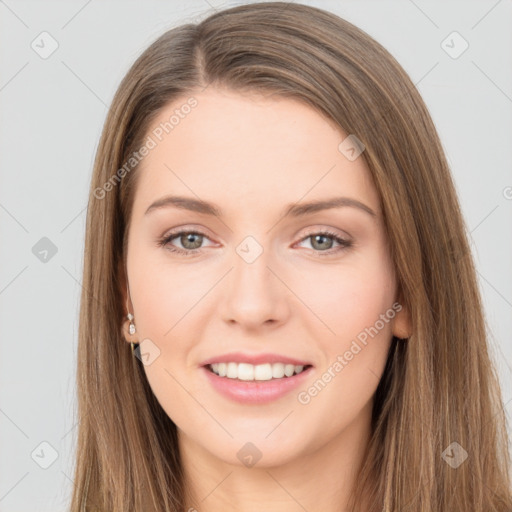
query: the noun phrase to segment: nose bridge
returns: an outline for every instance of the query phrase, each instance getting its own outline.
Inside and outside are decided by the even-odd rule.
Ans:
[[[270,263],[271,256],[268,247],[264,248],[253,236],[245,238],[236,248],[236,257],[234,263],[234,271],[233,279],[235,288],[251,288],[256,291],[260,289],[268,291],[269,285],[269,275],[271,274],[268,267]]]
[[[229,284],[224,303],[224,316],[226,320],[254,326],[273,320],[272,321],[282,320],[287,310],[286,305],[285,288],[279,281],[271,270],[274,259],[269,248],[263,246],[263,242],[259,242],[254,236],[246,236],[235,249],[233,260],[233,269],[229,277]]]

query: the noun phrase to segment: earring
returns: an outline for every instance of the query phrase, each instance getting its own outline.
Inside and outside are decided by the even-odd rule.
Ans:
[[[136,328],[133,322],[134,317],[131,313],[127,313],[127,317],[130,323],[129,326],[129,331],[130,335],[131,335],[135,334],[136,330]],[[133,355],[135,350],[135,346],[139,347],[139,343],[130,342],[132,353]]]
[[[130,322],[129,328],[129,332],[132,336],[136,331],[136,330],[135,326],[133,322],[133,315],[130,313],[128,313],[127,316]]]

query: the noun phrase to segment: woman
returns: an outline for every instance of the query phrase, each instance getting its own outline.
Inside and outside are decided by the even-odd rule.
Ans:
[[[488,353],[484,317],[465,229],[447,162],[429,113],[410,79],[389,53],[360,29],[330,13],[302,5],[272,2],[237,7],[216,13],[197,25],[180,26],[165,33],[138,58],[122,82],[111,105],[97,152],[88,209],[78,358],[79,426],[76,476],[71,510],[136,511],[296,510],[349,511],[512,511],[506,429],[498,381]]]

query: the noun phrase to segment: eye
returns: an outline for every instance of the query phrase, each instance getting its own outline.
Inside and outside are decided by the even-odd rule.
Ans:
[[[158,246],[163,247],[172,252],[186,256],[192,256],[201,252],[202,244],[205,239],[208,239],[206,234],[199,231],[187,230],[182,230],[168,234],[157,241]],[[324,231],[312,233],[302,239],[299,243],[303,243],[308,240],[312,241],[312,248],[315,249],[315,255],[321,257],[333,255],[352,246],[352,242],[342,238],[335,233],[325,230]],[[177,247],[170,242],[177,239],[182,247]],[[339,244],[337,248],[332,248],[333,243]]]
[[[191,231],[183,230],[168,234],[158,241],[158,246],[166,247],[169,251],[188,256],[201,252],[200,248],[204,239],[206,238],[206,234],[198,231]],[[170,243],[176,238],[181,243],[183,248],[176,247]]]
[[[315,256],[323,257],[332,255],[348,248],[352,246],[352,242],[342,238],[335,233],[327,230],[310,234],[301,240],[302,243],[310,239],[313,249],[320,249],[315,252]],[[332,249],[333,242],[340,244],[337,248]],[[332,239],[330,243],[328,239]]]

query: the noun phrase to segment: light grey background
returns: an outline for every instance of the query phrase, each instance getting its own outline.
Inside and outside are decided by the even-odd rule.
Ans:
[[[41,1],[0,0],[0,163],[1,175],[0,198],[0,306],[1,310],[0,409],[0,511],[64,511],[70,496],[76,426],[74,417],[76,348],[86,202],[93,160],[107,108],[120,81],[135,57],[159,35],[173,26],[202,19],[216,8],[231,6],[238,2],[204,1]],[[335,12],[368,32],[396,57],[417,85],[430,110],[449,158],[473,245],[486,312],[509,419],[512,411],[512,164],[512,1],[381,1],[353,0],[304,2]],[[58,250],[43,263],[32,250],[46,236]],[[31,46],[48,52],[52,40],[40,41],[44,30],[59,44],[54,53],[44,60]],[[465,42],[451,32],[457,31],[470,47],[455,59]]]

